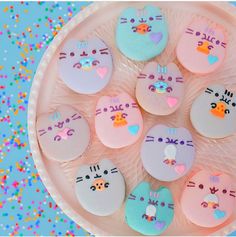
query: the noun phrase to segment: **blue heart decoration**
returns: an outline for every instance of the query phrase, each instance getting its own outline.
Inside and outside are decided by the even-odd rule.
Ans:
[[[150,40],[156,44],[158,44],[161,40],[163,38],[163,34],[160,32],[156,33],[152,32],[154,33],[150,33],[149,38],[150,36]]]
[[[164,228],[166,223],[164,222],[166,221],[156,221],[155,226],[155,228],[160,230]]]
[[[225,217],[226,213],[225,211],[222,211],[218,209],[217,208],[214,212],[214,218],[217,219],[221,219]]]
[[[212,65],[217,62],[218,62],[219,58],[218,60],[218,57],[210,54],[209,56],[208,54],[208,61],[210,65]]]
[[[138,132],[140,128],[139,125],[131,125],[129,126],[128,127],[128,131],[129,131],[131,135],[136,135]]]

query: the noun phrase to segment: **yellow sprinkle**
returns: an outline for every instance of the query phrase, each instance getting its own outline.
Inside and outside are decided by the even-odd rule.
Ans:
[[[25,47],[24,50],[25,53],[28,53],[29,51],[27,47]]]
[[[8,10],[8,7],[6,7],[2,10],[5,12],[9,11]]]
[[[0,169],[0,173],[4,173],[4,169]],[[0,163],[2,161],[1,159]]]
[[[0,65],[0,70],[1,70],[5,67],[3,65]]]
[[[26,58],[25,54],[22,52],[21,51],[20,55],[22,58]]]
[[[14,220],[14,216],[10,216],[10,220]]]
[[[14,115],[17,115],[19,111],[18,112],[18,108],[14,113]]]

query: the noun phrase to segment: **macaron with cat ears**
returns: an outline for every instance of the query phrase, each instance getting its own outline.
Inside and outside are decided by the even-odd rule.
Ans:
[[[227,34],[225,29],[221,26],[207,20],[199,19],[193,21],[190,25],[186,27],[177,45],[176,51],[177,57],[180,62],[185,68],[193,73],[201,74],[205,74],[210,73],[218,69],[223,62],[226,54],[227,42]]]
[[[75,190],[77,198],[82,207],[89,212],[95,215],[102,216],[107,216],[112,214],[118,210],[121,206],[124,200],[125,196],[125,182],[123,177],[119,170],[110,160],[106,159],[101,159],[97,164],[84,165],[80,166],[76,176],[75,185]]]
[[[148,112],[155,115],[168,115],[174,112],[178,109],[182,102],[184,95],[184,79],[181,73],[176,64],[170,62],[167,66],[162,66],[155,62],[149,62],[144,68],[137,78],[136,91],[136,97],[141,107]]]
[[[57,161],[62,162],[73,160],[79,157],[84,153],[88,146],[90,141],[90,131],[88,123],[82,115],[77,110],[72,107],[66,105],[62,105],[52,112],[48,113],[41,114],[37,119],[36,127],[37,131],[37,135],[40,146],[43,152],[47,158]]]
[[[126,201],[125,208],[125,218],[128,225],[134,230],[144,235],[159,235],[163,233],[167,229],[171,223],[173,219],[174,213],[174,203],[171,191],[166,187],[162,186],[157,189],[152,190],[149,182],[141,182],[135,187],[129,195]]]
[[[193,103],[191,109],[190,113],[190,117],[193,127],[202,135],[211,138],[223,138],[231,135],[236,132],[236,97],[235,93],[230,90],[226,89],[224,85],[216,84],[214,85],[210,85],[205,89],[203,93],[198,96]]]
[[[193,142],[191,133],[187,129],[182,127],[178,128],[173,128],[160,124],[158,124],[150,129],[147,133],[145,137],[141,146],[141,150],[140,154],[143,166],[146,171],[152,176],[156,179],[163,181],[173,181],[178,179],[182,177],[187,174],[192,167],[195,159],[195,150]]]
[[[109,82],[111,78],[113,69],[112,56],[110,51],[108,47],[100,38],[95,37],[90,39],[81,41],[77,39],[71,39],[66,42],[60,51],[58,57],[58,68],[59,76],[65,83],[69,88],[78,93],[85,94],[93,94],[98,92],[105,88]]]
[[[127,93],[123,92],[115,96],[103,96],[98,100],[96,108],[95,117],[95,127],[96,133],[101,142],[106,146],[112,148],[120,148],[128,146],[135,143],[141,135],[143,128],[143,119],[138,104]]]
[[[166,21],[164,15],[158,7],[150,5],[148,5],[141,9],[137,9],[133,7],[130,7],[123,10],[120,15],[117,22],[116,33],[116,42],[117,46],[122,53],[127,57],[134,60],[141,61],[146,61],[162,53],[165,48],[167,44],[168,38],[168,30]]]
[[[206,227],[214,227],[219,225],[223,223],[229,219],[233,212],[236,204],[235,200],[236,194],[235,188],[233,186],[233,181],[231,177],[221,172],[211,173],[205,170],[201,170],[190,178],[186,183],[182,194],[181,203],[182,210],[186,217],[193,223],[199,226]]]

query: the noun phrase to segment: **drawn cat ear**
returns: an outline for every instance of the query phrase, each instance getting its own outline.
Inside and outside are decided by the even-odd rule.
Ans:
[[[168,202],[173,202],[173,199],[171,191],[167,188],[163,186],[160,187],[155,191],[159,194],[159,198],[162,200],[166,200]]]
[[[146,194],[144,193],[149,193],[150,189],[150,184],[147,182],[142,182],[138,184],[134,190],[133,193],[137,192],[139,193]]]

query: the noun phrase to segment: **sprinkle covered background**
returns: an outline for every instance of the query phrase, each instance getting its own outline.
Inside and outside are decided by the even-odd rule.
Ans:
[[[54,37],[67,22],[76,14],[90,3],[87,2],[0,2],[0,235],[17,235],[21,236],[32,235],[63,235],[67,236],[84,235],[89,234],[66,216],[52,199],[41,181],[32,159],[28,142],[27,131],[27,107],[29,94],[32,81],[39,62],[43,54]],[[232,232],[231,236],[236,236],[236,232]],[[236,1],[231,3],[236,6]]]
[[[30,151],[27,134],[27,106],[31,84],[38,64],[43,54],[54,37],[71,18],[89,4],[85,2],[5,2],[0,2],[0,235],[65,235],[69,236],[80,235],[89,235],[84,230],[65,215],[52,199],[42,183],[33,162]]]

